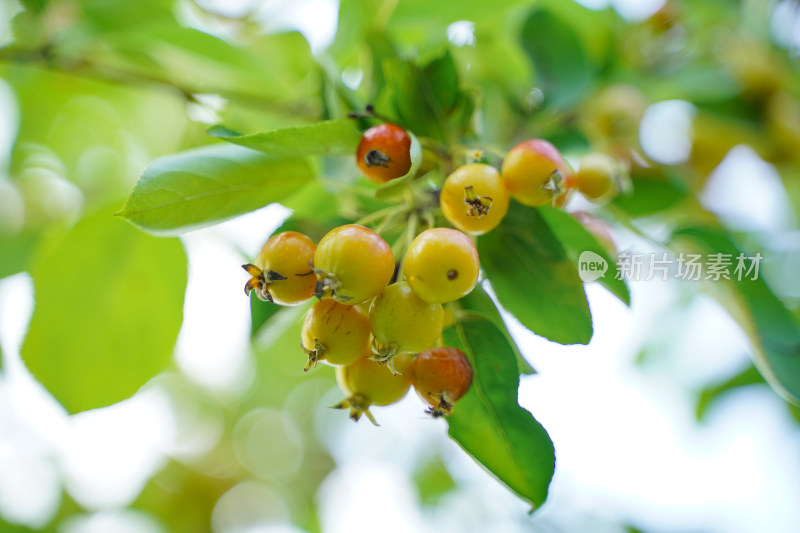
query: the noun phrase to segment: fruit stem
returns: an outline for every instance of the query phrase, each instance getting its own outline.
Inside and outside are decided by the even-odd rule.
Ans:
[[[405,233],[401,238],[403,251],[407,250],[411,243],[416,238],[419,222],[419,217],[415,211],[411,211],[408,218],[408,222]],[[403,265],[405,258],[405,252],[401,256],[402,258],[399,265],[398,272],[398,278],[404,280],[405,278],[403,274]]]
[[[435,216],[431,211],[427,210],[421,214],[422,221],[425,229],[430,229],[435,227]]]
[[[396,207],[396,210],[389,214],[375,229],[376,233],[381,234],[392,228],[392,223],[394,223],[399,216],[406,214],[407,210],[407,207],[403,205]]]
[[[419,140],[422,147],[430,150],[438,156],[440,164],[443,169],[443,174],[446,176],[452,172],[453,168],[453,156],[448,146],[442,142],[426,137],[420,137]]]
[[[406,245],[406,237],[404,233],[401,233],[395,240],[391,245],[391,249],[394,257],[402,257],[405,251]]]
[[[327,187],[336,193],[341,192],[348,191],[352,192],[361,197],[370,199],[374,198],[375,193],[374,189],[367,187],[351,185],[332,179],[321,176],[317,176],[316,179],[320,184]]]
[[[366,226],[372,223],[380,220],[382,221],[391,216],[405,209],[405,207],[401,205],[399,206],[391,206],[378,210],[363,217],[356,221],[355,224]]]
[[[408,129],[398,120],[376,112],[374,107],[372,104],[368,104],[363,112],[355,111],[348,112],[348,118],[355,119],[365,118],[368,119],[376,119],[383,122],[391,124],[395,124],[404,128],[404,129]]]
[[[492,144],[484,144],[484,149],[488,152],[505,160],[507,154],[507,150],[504,149],[496,145]]]

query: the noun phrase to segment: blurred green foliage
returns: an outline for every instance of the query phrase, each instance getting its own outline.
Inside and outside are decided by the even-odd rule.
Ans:
[[[67,233],[42,243],[30,269],[36,294],[36,309],[21,352],[26,366],[70,413],[108,405],[129,397],[154,375],[168,367],[183,316],[183,301],[187,276],[186,258],[180,243],[175,239],[158,239],[137,230],[105,210],[85,218]]]

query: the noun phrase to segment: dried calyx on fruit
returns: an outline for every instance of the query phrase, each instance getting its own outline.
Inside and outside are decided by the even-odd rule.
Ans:
[[[301,332],[301,349],[309,357],[304,369],[306,372],[320,361],[325,361],[333,365],[347,365],[356,361],[369,350],[370,330],[368,314],[359,307],[341,304],[330,298],[315,303],[306,315]]]
[[[365,131],[356,151],[357,165],[364,175],[373,182],[382,183],[403,176],[408,173],[411,167],[411,158],[410,154],[411,140],[407,132],[402,128],[396,125],[387,123],[372,127]]]
[[[473,376],[473,370],[464,352],[456,348],[446,347],[436,347],[424,351],[418,354],[411,365],[411,376],[412,382],[418,394],[428,406],[427,412],[435,417],[451,414],[455,404],[467,391],[471,384]]]
[[[546,205],[554,205],[556,201],[565,191],[565,182],[569,171],[559,151],[548,141],[541,139],[531,139],[518,144],[507,154],[503,162],[501,170],[505,184],[512,197],[524,205],[535,207]]]
[[[352,305],[364,302],[376,296],[387,286],[393,274],[395,266],[394,258],[390,246],[374,231],[361,225],[349,224],[334,229],[324,236],[317,247],[313,262],[317,280],[313,294],[320,299],[333,298],[341,303]]]
[[[253,290],[259,299],[282,305],[297,305],[308,300],[313,296],[316,282],[311,266],[316,247],[309,237],[303,234],[291,231],[286,231],[273,236],[265,243],[253,263],[241,266],[252,276],[247,282],[244,289],[247,296]]]
[[[392,372],[400,372],[394,361],[398,354],[408,353],[412,354],[431,347],[437,340],[441,334],[443,318],[443,310],[440,304],[427,302],[419,298],[406,282],[398,282],[387,287],[373,302],[370,309],[370,325],[374,337],[372,346],[373,358],[378,361],[386,362]]]
[[[397,372],[393,373],[385,365],[375,361],[366,356],[349,365],[336,368],[337,383],[348,398],[332,407],[338,409],[349,409],[351,420],[358,421],[363,413],[374,425],[378,425],[369,408],[374,405],[381,406],[389,405],[397,402],[404,397],[411,385],[411,381],[408,370],[411,364],[411,357],[408,353],[395,357],[395,364]]]
[[[445,217],[455,227],[465,232],[475,235],[484,234],[496,227],[506,215],[509,203],[509,193],[498,171],[488,164],[472,163],[460,167],[448,176],[442,187],[440,198],[440,206]]]

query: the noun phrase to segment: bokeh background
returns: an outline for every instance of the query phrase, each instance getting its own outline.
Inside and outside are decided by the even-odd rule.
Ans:
[[[273,205],[212,227],[187,233],[179,239],[189,261],[186,293],[139,293],[113,274],[120,252],[107,240],[60,246],[62,236],[78,222],[99,227],[128,224],[113,217],[144,168],[157,157],[214,141],[204,131],[220,122],[247,133],[309,122],[328,113],[326,95],[343,87],[359,91],[371,76],[368,48],[381,46],[388,34],[403,52],[423,56],[449,45],[464,79],[482,91],[482,129],[502,147],[520,131],[507,131],[542,94],[518,41],[521,21],[534,5],[545,5],[575,25],[587,43],[602,43],[601,34],[613,34],[616,60],[630,68],[661,73],[640,89],[649,102],[636,139],[645,157],[690,176],[681,187],[661,187],[632,209],[636,223],[611,225],[617,249],[650,253],[684,212],[702,209],[736,231],[766,258],[760,273],[796,318],[800,313],[800,172],[799,3],[789,0],[510,2],[425,2],[201,0],[0,0],[0,531],[245,533],[398,531],[785,532],[800,531],[800,416],[754,371],[749,337],[703,282],[631,281],[632,307],[626,307],[596,283],[586,284],[596,334],[588,346],[562,346],[538,337],[506,315],[507,325],[537,374],[522,377],[518,400],[547,428],[556,447],[557,465],[547,504],[534,513],[447,438],[445,421],[428,418],[412,392],[399,405],[374,409],[381,427],[354,423],[330,408],[341,396],[329,367],[304,375],[298,346],[300,307],[267,320],[252,317],[240,266],[291,213],[290,207]],[[88,335],[104,333],[94,304],[119,291],[128,299],[115,303],[152,321],[112,325],[115,331],[142,333],[182,318],[171,364],[126,401],[71,416],[22,363],[27,343],[49,351],[63,380],[76,380],[67,363],[80,355],[61,326],[77,315]],[[144,245],[139,260],[169,272],[164,279],[182,287],[185,264]],[[70,297],[51,304],[34,286],[52,287],[86,270]],[[610,82],[600,71],[593,85],[598,92]],[[577,198],[570,209],[595,210]],[[123,355],[99,351],[104,359]]]

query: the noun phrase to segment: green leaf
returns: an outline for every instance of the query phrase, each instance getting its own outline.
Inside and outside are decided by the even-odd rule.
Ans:
[[[420,80],[423,92],[427,97],[432,109],[439,111],[446,115],[450,113],[455,107],[459,96],[459,82],[457,68],[452,55],[448,49],[442,55],[432,60],[423,67]]]
[[[617,54],[622,53],[619,49],[618,34],[622,31],[626,31],[630,24],[612,9],[598,10],[586,7],[577,2],[565,2],[561,0],[537,0],[536,7],[550,12],[560,20],[568,23],[579,39],[590,63],[598,68],[592,75],[597,76],[601,68],[609,69],[614,68]]]
[[[262,407],[266,404],[281,405],[285,404],[289,391],[304,380],[323,376],[332,377],[333,368],[327,365],[319,365],[305,373],[303,369],[308,357],[300,349],[300,335],[305,314],[311,306],[311,301],[298,306],[288,307],[279,307],[274,316],[262,327],[253,341],[253,346],[256,351],[256,367],[253,374],[255,382],[246,400],[245,406]]]
[[[487,2],[483,0],[441,0],[434,2],[423,0],[406,0],[398,3],[392,16],[391,23],[400,23],[406,25],[418,25],[428,24],[441,28],[453,22],[464,20],[472,21],[477,25],[486,24],[488,20],[493,23],[497,19],[502,19],[508,9],[521,2],[518,0],[498,0],[494,2]]]
[[[642,73],[641,79],[636,79],[636,84],[654,101],[673,99],[687,100],[696,104],[714,103],[729,99],[736,99],[736,106],[741,110],[742,106],[737,97],[741,88],[731,77],[729,73],[721,63],[714,61],[698,61],[676,71],[670,70],[667,76],[655,76],[651,73]]]
[[[208,134],[226,141],[259,151],[276,158],[314,156],[354,155],[362,134],[352,123],[347,121],[331,120],[304,126],[286,128],[247,135],[241,135],[221,126],[215,126],[208,130]]]
[[[609,266],[609,270],[598,281],[625,304],[630,306],[630,293],[624,280],[616,278],[617,268],[616,259],[612,257],[590,232],[576,218],[561,210],[548,207],[540,208],[540,213],[544,219],[566,250],[573,263],[577,265],[582,252],[590,251],[601,256]]]
[[[147,168],[137,182],[120,215],[150,233],[165,235],[176,234],[208,225],[251,211],[280,200],[298,189],[313,177],[313,168],[304,159],[274,159],[252,150],[230,145],[213,145],[199,148],[160,158]]]
[[[740,251],[726,235],[718,230],[692,227],[673,232],[673,243],[680,246],[687,240],[709,253],[730,254],[733,263],[728,272],[730,280],[711,281],[707,284],[723,305],[739,323],[751,339],[755,351],[753,363],[772,388],[788,401],[800,406],[800,327],[792,314],[771,290],[760,276],[756,279],[752,279],[753,274],[743,275],[740,281],[734,271]],[[751,266],[752,261],[745,261],[745,267]]]
[[[389,89],[392,104],[395,109],[400,124],[421,136],[430,136],[445,141],[449,138],[448,124],[452,114],[455,110],[460,97],[458,74],[452,55],[447,50],[423,66],[410,61],[396,59],[392,60],[387,59],[383,65],[384,76]]]
[[[383,65],[384,61],[396,59],[399,54],[394,42],[385,31],[372,29],[364,37],[364,41],[368,48],[371,60],[368,64],[371,75],[363,84],[368,92],[368,101],[374,101],[378,97],[386,82],[383,69]]]
[[[554,472],[555,456],[553,445],[546,431],[528,411],[519,406],[517,399],[519,376],[514,353],[506,337],[493,323],[483,317],[461,322],[444,332],[445,345],[461,348],[468,357],[474,371],[473,383],[467,394],[458,401],[452,415],[448,419],[448,433],[463,449],[512,490],[535,507],[541,506],[547,498],[548,488]]]
[[[786,403],[789,413],[798,425],[799,423],[800,425],[800,407],[790,403]]]
[[[516,343],[506,327],[501,315],[494,302],[479,282],[470,293],[458,301],[462,308],[468,310],[477,312],[483,315],[488,319],[505,334],[511,347],[514,351],[518,365],[520,374],[532,375],[536,373],[535,369],[522,356]]]
[[[339,198],[335,191],[328,190],[319,180],[312,180],[296,192],[282,200],[281,204],[288,208],[293,210],[293,215],[319,219],[332,218],[338,214],[338,203]]]
[[[326,52],[343,65],[348,64],[353,57],[357,56],[358,46],[365,44],[365,36],[370,26],[375,24],[376,15],[380,10],[382,4],[373,0],[350,0],[345,2],[340,2],[339,6],[336,33],[333,41]]]
[[[29,370],[61,403],[70,413],[106,406],[129,397],[150,379],[169,365],[182,319],[183,301],[187,277],[186,257],[179,240],[156,238],[139,231],[107,212],[102,212],[82,221],[56,242],[48,243],[35,258],[32,270],[36,304],[30,327],[22,349],[22,356]]]
[[[81,0],[80,6],[84,13],[84,18],[99,29],[112,31],[117,30],[130,30],[130,28],[156,21],[169,20],[173,18],[172,4],[167,0],[139,0],[135,3],[123,2],[108,2],[104,0]]]
[[[387,201],[401,197],[406,191],[410,182],[415,178],[420,166],[422,162],[422,150],[421,145],[416,135],[409,131],[411,142],[410,150],[411,166],[407,174],[383,184],[375,191],[375,200],[380,201]]]
[[[512,202],[502,223],[490,233],[479,238],[478,248],[482,266],[502,306],[511,313],[524,325],[535,333],[562,344],[587,344],[592,336],[591,318],[582,283],[577,274],[576,266],[567,253],[538,209],[531,208]]]
[[[521,31],[521,45],[533,64],[539,83],[547,101],[564,105],[574,102],[588,88],[591,76],[590,64],[582,43],[575,29],[563,19],[544,9],[535,9],[527,18]]]
[[[44,44],[46,39],[44,23],[41,11],[45,5],[38,6],[39,2],[33,1],[26,2],[26,9],[16,12],[11,19],[9,26],[13,35],[13,46],[22,49],[30,50],[39,48]]]
[[[29,261],[35,247],[37,241],[35,235],[22,234],[11,236],[0,236],[0,278],[15,274],[28,268]]]
[[[43,11],[47,5],[48,0],[21,0],[21,4],[25,9],[39,13]]]
[[[26,526],[15,524],[10,523],[0,518],[0,530],[4,533],[34,533],[37,531],[41,531],[43,530],[38,528],[36,529],[30,528]]]
[[[261,301],[255,294],[254,290],[250,295],[251,321],[251,338],[256,337],[263,326],[274,316],[280,311],[281,306],[268,302]]]
[[[383,75],[385,79],[388,102],[394,109],[399,124],[419,135],[426,136],[434,136],[441,133],[435,121],[426,99],[420,88],[419,81],[419,67],[413,62],[396,58],[389,58],[383,61]]]
[[[621,195],[614,199],[613,204],[633,216],[644,216],[668,209],[687,197],[688,193],[685,186],[674,181],[651,178],[635,179],[632,192],[628,195]]]
[[[703,421],[712,405],[721,397],[728,392],[745,386],[757,384],[765,384],[764,379],[753,365],[749,365],[743,371],[721,382],[713,384],[703,388],[698,399],[695,413],[698,421]]]
[[[456,484],[439,455],[438,454],[418,467],[414,474],[413,478],[423,505],[434,505],[444,496],[456,489]]]
[[[192,93],[217,94],[231,101],[251,105],[251,109],[266,108],[295,115],[316,116],[315,110],[307,107],[311,97],[318,91],[317,67],[305,38],[299,32],[273,33],[249,39],[247,46],[238,45],[196,29],[181,26],[172,15],[165,18],[152,17],[138,24],[140,16],[128,16],[124,13],[117,18],[119,27],[107,26],[101,42],[86,50],[88,60],[96,60],[104,64],[109,61],[109,53],[113,52],[111,59],[117,64],[149,78],[163,79]],[[101,0],[105,5],[126,3],[111,3]],[[171,13],[172,7],[166,6]]]

